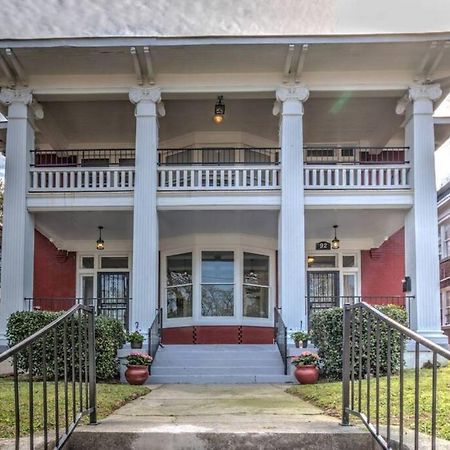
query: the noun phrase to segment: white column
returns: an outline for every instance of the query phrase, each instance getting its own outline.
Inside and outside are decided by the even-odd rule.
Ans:
[[[30,89],[1,89],[0,94],[0,102],[8,106],[7,122],[4,210],[2,249],[1,295],[0,306],[0,345],[7,343],[5,335],[8,318],[11,314],[24,309],[24,298],[33,296],[34,232],[34,217],[27,212],[26,197],[29,185],[30,150],[34,149],[34,131],[30,114],[29,107],[32,101],[32,94]]]
[[[129,95],[130,101],[136,105],[135,111],[136,121],[135,166],[134,206],[133,223],[133,256],[132,279],[132,292],[130,329],[134,329],[137,321],[142,332],[146,335],[149,327],[155,316],[158,298],[158,253],[159,247],[158,220],[156,204],[157,182],[157,160],[158,130],[157,113],[163,114],[160,88],[131,88]]]
[[[279,277],[280,283],[279,290],[282,315],[287,327],[292,330],[307,329],[305,295],[305,235],[304,202],[303,149],[303,102],[307,100],[309,95],[308,89],[302,85],[280,87],[276,92],[277,101],[274,108],[274,114],[280,113],[281,179],[281,206],[279,218]]]
[[[433,101],[439,98],[442,92],[439,85],[415,85],[409,88],[407,96],[402,99],[397,106],[397,114],[406,113],[405,128],[405,145],[410,147],[409,158],[411,165],[410,181],[413,189],[414,205],[407,213],[405,221],[405,275],[411,278],[411,292],[407,295],[415,295],[415,300],[411,302],[411,327],[426,337],[438,341],[445,342],[441,329],[440,318],[440,297],[439,274],[437,198],[435,175],[434,155],[435,147],[433,117]]]

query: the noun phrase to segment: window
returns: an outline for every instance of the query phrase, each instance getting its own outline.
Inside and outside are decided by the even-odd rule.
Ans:
[[[308,268],[332,268],[336,267],[336,256],[334,255],[313,255],[315,256],[308,257]]]
[[[167,257],[167,318],[173,318],[192,317],[192,253],[185,253]]]
[[[344,255],[343,258],[343,262],[342,260],[343,267],[348,268],[356,267],[355,266],[355,256],[353,255]]]
[[[81,285],[83,304],[91,306],[92,305],[92,301],[95,296],[94,295],[94,279],[93,275],[89,275],[85,276],[82,276],[81,281]]]
[[[124,269],[128,268],[128,257],[124,256],[126,257],[102,257],[101,260],[101,268],[104,269]]]
[[[347,298],[343,298],[343,303],[353,303],[357,292],[357,281],[355,272],[350,274],[343,274],[343,284],[342,295]]]
[[[243,315],[246,317],[265,318],[269,318],[269,256],[261,255],[250,253],[244,253],[243,291]]]
[[[448,224],[443,224],[441,227],[441,259],[445,259],[450,257],[450,224],[446,223]]]
[[[444,320],[445,324],[449,324],[450,326],[450,290],[446,291],[445,291],[444,295],[445,303],[444,316]]]
[[[82,257],[81,262],[81,267],[84,269],[93,269],[94,267],[94,257]]]
[[[202,251],[201,272],[201,316],[234,316],[234,253],[231,251]]]

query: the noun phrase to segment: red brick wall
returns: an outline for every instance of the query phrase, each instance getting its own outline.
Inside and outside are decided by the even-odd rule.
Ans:
[[[64,299],[74,299],[76,291],[76,253],[72,253],[58,252],[58,250],[47,238],[37,231],[35,231],[34,277],[33,296],[36,299],[55,298]],[[34,307],[47,310],[60,310],[69,308],[75,303],[71,300],[46,301],[42,300],[34,300]]]
[[[402,228],[394,234],[378,248],[361,252],[361,292],[362,296],[401,296],[405,294],[402,291],[402,280],[405,275],[404,236],[404,229]]]

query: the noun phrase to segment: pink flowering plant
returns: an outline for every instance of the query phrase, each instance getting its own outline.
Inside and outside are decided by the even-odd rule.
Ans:
[[[300,366],[304,366],[311,365],[317,366],[319,362],[319,357],[316,353],[308,352],[310,351],[305,351],[303,352],[297,356],[292,358],[291,364],[295,365],[296,367]]]
[[[127,366],[136,365],[141,365],[148,366],[152,364],[153,358],[149,355],[147,353],[137,352],[132,352],[126,357],[127,361]]]

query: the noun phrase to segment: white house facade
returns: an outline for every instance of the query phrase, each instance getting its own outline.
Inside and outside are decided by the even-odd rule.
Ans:
[[[412,328],[438,342],[445,341],[441,330],[437,207],[433,151],[450,136],[450,121],[432,117],[436,107],[450,90],[450,33],[390,36],[305,37],[177,38],[93,38],[34,40],[0,40],[0,101],[8,121],[6,136],[6,187],[4,209],[0,315],[0,337],[4,343],[7,318],[15,311],[68,300],[56,294],[67,286],[67,279],[43,270],[36,255],[36,233],[57,251],[60,259],[73,258],[73,286],[69,300],[94,304],[99,312],[120,318],[128,329],[148,330],[160,309],[163,317],[163,340],[167,343],[272,343],[275,308],[279,310],[288,329],[308,329],[309,316],[314,310],[363,299],[373,303],[397,303],[409,307]],[[405,251],[394,269],[385,250],[396,235]],[[54,289],[42,299],[43,284]]]

